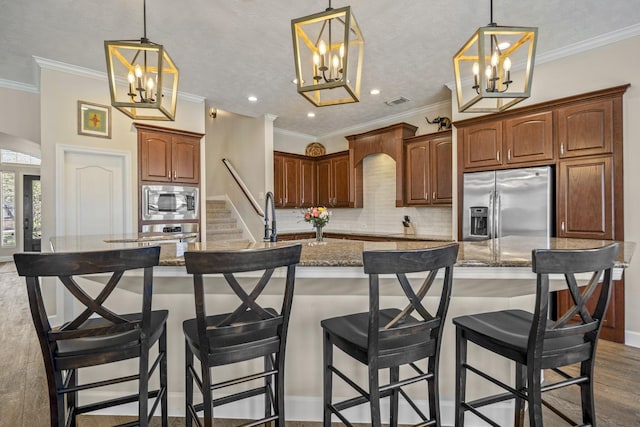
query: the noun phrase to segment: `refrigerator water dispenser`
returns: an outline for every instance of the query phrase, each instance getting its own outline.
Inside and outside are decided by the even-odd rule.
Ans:
[[[482,237],[489,238],[488,229],[488,207],[480,206],[482,207],[473,206],[468,209],[470,209],[470,235],[473,237]]]

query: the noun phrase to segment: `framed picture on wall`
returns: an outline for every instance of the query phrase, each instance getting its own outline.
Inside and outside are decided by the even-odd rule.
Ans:
[[[78,100],[78,134],[104,138],[111,138],[111,107]]]

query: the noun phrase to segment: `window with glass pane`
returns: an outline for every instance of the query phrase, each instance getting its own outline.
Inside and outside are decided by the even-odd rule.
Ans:
[[[2,226],[2,234],[1,247],[15,247],[16,243],[15,224],[16,226],[15,215],[15,172],[0,172],[0,178],[2,181],[1,191],[2,211],[1,228]]]
[[[33,214],[32,223],[32,239],[40,239],[42,234],[41,221],[41,181],[37,180],[32,182],[32,216]]]

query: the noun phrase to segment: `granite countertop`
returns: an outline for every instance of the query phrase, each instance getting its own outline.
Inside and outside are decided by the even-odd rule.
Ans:
[[[398,233],[368,231],[370,232],[343,230],[335,230],[324,228],[324,235],[329,237],[336,236],[336,237],[343,236],[355,239],[356,241],[358,237],[366,238],[367,237],[383,238],[403,240],[439,241],[452,241],[451,236],[424,234]],[[306,234],[311,234],[315,232],[313,230],[303,231],[284,231],[280,230],[278,233],[279,236]]]
[[[363,265],[362,252],[366,250],[407,250],[436,247],[449,244],[445,241],[414,241],[376,242],[327,238],[322,243],[309,239],[295,241],[267,242],[210,242],[206,243],[180,242],[162,242],[161,236],[151,239],[127,239],[122,236],[71,236],[51,238],[51,248],[55,251],[83,251],[156,245],[161,245],[161,266],[184,266],[184,251],[229,250],[246,250],[276,246],[285,246],[297,243],[302,243],[302,250],[300,266],[325,267],[359,267]],[[536,248],[563,249],[583,249],[600,247],[612,242],[604,240],[554,238],[538,238],[512,236],[498,239],[474,242],[467,241],[459,242],[459,252],[456,267],[531,267],[531,249]],[[634,242],[622,242],[617,267],[628,267],[636,246]]]

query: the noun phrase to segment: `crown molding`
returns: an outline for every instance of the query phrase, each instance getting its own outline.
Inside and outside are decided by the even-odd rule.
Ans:
[[[274,127],[274,134],[278,134],[283,136],[287,136],[302,139],[306,139],[310,141],[311,142],[316,140],[316,137],[315,137],[311,135],[299,132],[283,129]]]
[[[0,87],[10,89],[26,92],[37,94],[41,93],[37,86],[25,83],[8,80],[4,79],[0,79]]]

